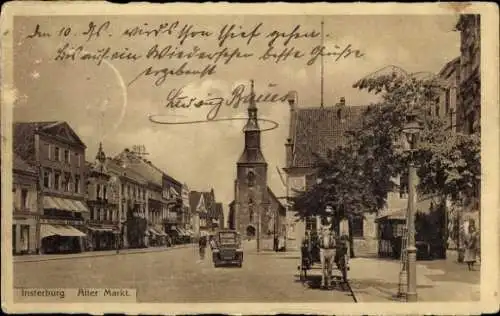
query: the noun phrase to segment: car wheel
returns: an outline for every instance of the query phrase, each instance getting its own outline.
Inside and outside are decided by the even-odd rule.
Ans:
[[[238,264],[238,267],[241,268],[242,267],[242,263],[241,260]]]

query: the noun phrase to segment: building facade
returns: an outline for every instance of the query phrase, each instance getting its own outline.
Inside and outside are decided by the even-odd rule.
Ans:
[[[481,99],[480,66],[481,44],[480,15],[467,14],[469,15],[461,15],[457,24],[456,28],[460,33],[460,61],[459,90],[457,106],[457,120],[459,131],[469,134],[480,133]]]
[[[448,127],[452,131],[457,131],[457,100],[459,91],[460,69],[460,57],[457,57],[446,64],[441,70],[438,75],[443,86],[443,90],[439,97],[439,101],[435,103],[434,115],[445,119]]]
[[[164,173],[155,166],[152,162],[145,159],[137,152],[126,149],[115,158],[126,162],[127,168],[139,175],[144,179],[146,184],[145,210],[146,229],[144,239],[144,246],[163,246],[167,244],[167,237],[163,225],[167,214],[168,200],[164,197],[163,180]]]
[[[194,233],[192,225],[192,215],[190,203],[190,193],[188,185],[185,182],[182,186],[181,191],[182,204],[183,214],[182,222],[184,226],[183,226],[190,235],[194,235]]]
[[[39,176],[35,169],[28,164],[14,152],[13,161],[13,190],[12,194],[13,200],[13,213],[12,236],[12,247],[14,255],[23,254],[34,254],[38,253],[39,244],[38,231],[38,225],[40,214],[38,207],[38,188]]]
[[[58,122],[42,122],[14,123],[14,152],[36,170],[39,176],[39,189],[38,209],[41,210],[39,235],[40,241],[39,250],[44,253],[65,252],[82,252],[85,248],[84,236],[85,222],[90,214],[85,202],[86,167],[84,158],[86,147],[67,122],[56,121]]]
[[[147,221],[148,197],[149,193],[147,180],[129,167],[130,163],[126,159],[114,158],[107,158],[107,167],[108,171],[118,187],[119,233],[120,248],[134,248],[145,247],[148,241],[147,237],[148,233]]]
[[[479,14],[466,14],[460,16],[455,28],[460,32],[460,63],[459,90],[457,102],[457,131],[467,134],[474,134],[480,136],[481,130],[481,39],[481,23]],[[479,178],[472,186],[472,194],[465,194],[470,197],[465,199],[462,207],[454,212],[458,218],[457,230],[466,232],[469,225],[474,225],[480,232],[481,224],[481,181]],[[462,234],[458,233],[458,249],[463,249],[463,239]],[[460,261],[463,256],[459,256]]]
[[[106,250],[115,249],[121,245],[120,235],[119,182],[118,178],[108,170],[108,161],[101,144],[100,145],[94,162],[88,164],[87,187],[87,203],[90,213],[87,226],[87,241],[89,250]]]
[[[361,118],[367,106],[347,106],[343,97],[335,106],[299,108],[297,104],[297,96],[289,99],[290,107],[290,127],[289,136],[285,145],[286,151],[286,165],[284,169],[287,176],[287,196],[293,197],[298,192],[305,190],[316,182],[315,158],[314,153],[321,155],[326,155],[328,149],[345,144],[347,140],[346,133],[359,128],[362,123]],[[377,236],[376,214],[367,213],[364,218],[356,218],[351,223],[351,228],[355,251],[364,254],[376,254],[378,245]],[[313,230],[319,227],[319,218],[313,217],[297,222],[296,210],[290,207],[286,214],[287,249],[295,249],[299,247],[306,230]],[[340,223],[340,230],[344,233],[348,230],[346,221]]]
[[[163,173],[163,196],[166,201],[166,214],[163,223],[165,231],[176,238],[184,238],[186,234],[184,230],[187,223],[185,222],[187,217],[182,195],[183,185],[178,181],[165,173]]]

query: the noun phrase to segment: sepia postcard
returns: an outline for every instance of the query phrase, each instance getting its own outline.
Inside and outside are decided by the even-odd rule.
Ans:
[[[466,315],[498,312],[499,296],[499,53],[498,6],[486,3],[351,3],[338,4],[246,3],[131,3],[121,5],[103,2],[13,1],[1,6],[1,131],[2,311],[10,313],[245,314],[433,314]]]

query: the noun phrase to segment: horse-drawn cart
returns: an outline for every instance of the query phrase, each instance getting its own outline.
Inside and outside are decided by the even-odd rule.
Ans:
[[[329,289],[334,283],[341,284],[348,284],[347,279],[347,275],[349,268],[349,247],[348,238],[345,236],[333,238],[333,242],[328,246],[321,242],[321,237],[315,232],[314,232],[304,238],[301,248],[301,255],[300,266],[298,267],[300,274],[300,280],[305,283],[308,279],[308,271],[315,269],[321,269],[322,273],[322,285]],[[334,275],[334,271],[340,272],[336,275]]]

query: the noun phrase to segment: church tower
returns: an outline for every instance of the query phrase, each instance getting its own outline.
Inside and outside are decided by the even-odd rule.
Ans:
[[[268,209],[267,165],[266,161],[261,150],[261,131],[259,126],[257,113],[258,111],[255,100],[254,83],[252,79],[249,104],[248,109],[248,119],[243,130],[244,134],[244,147],[243,152],[237,163],[237,177],[235,182],[234,221],[233,225],[236,230],[240,232],[242,236],[253,238],[258,238],[258,242],[266,232],[262,230],[266,225],[266,216]]]

